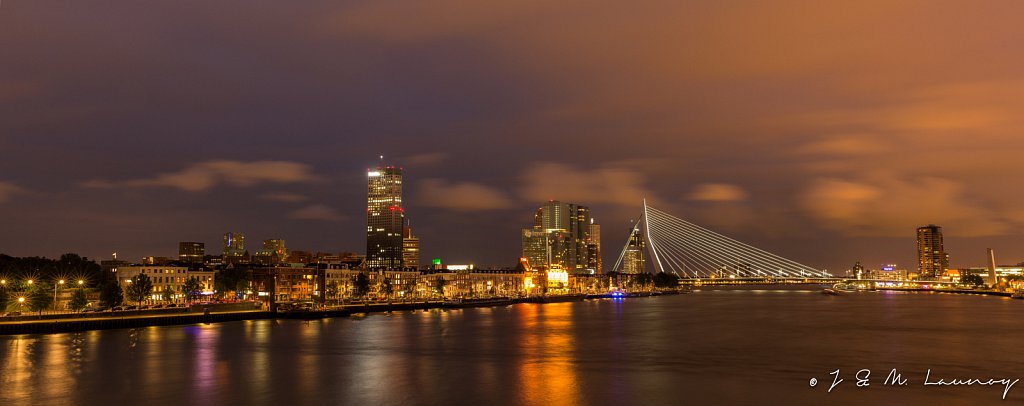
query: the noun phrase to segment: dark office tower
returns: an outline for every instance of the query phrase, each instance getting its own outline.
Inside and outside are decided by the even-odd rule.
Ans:
[[[404,210],[402,206],[402,168],[391,166],[382,166],[368,172],[367,237],[367,246],[365,266],[368,269],[401,269],[403,261],[403,238]]]
[[[224,263],[248,262],[247,253],[245,246],[245,237],[243,234],[234,232],[229,232],[224,234],[223,243],[223,259]]]
[[[940,226],[932,225],[917,228],[918,268],[920,278],[936,278],[941,276],[948,267],[948,255],[944,252],[943,236]]]
[[[203,263],[205,252],[205,244],[200,242],[179,242],[179,261],[191,264],[199,264]]]

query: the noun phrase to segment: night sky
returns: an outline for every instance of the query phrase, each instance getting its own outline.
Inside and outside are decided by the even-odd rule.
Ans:
[[[292,250],[365,251],[366,169],[384,160],[406,168],[405,205],[415,233],[422,239],[424,262],[438,256],[452,263],[512,266],[520,254],[520,233],[543,200],[556,199],[588,205],[603,228],[604,261],[613,263],[644,197],[655,207],[812,266],[838,271],[860,260],[872,268],[891,261],[915,270],[914,228],[932,222],[944,227],[953,266],[984,265],[986,247],[994,247],[1000,264],[1024,261],[1024,191],[1020,187],[1024,141],[1024,3],[1017,1],[629,1],[245,1],[84,1],[2,0],[0,14],[0,252],[20,256],[78,253],[91,257],[175,256],[178,241],[202,241],[216,254],[224,231],[243,232],[253,252],[264,238],[284,238]]]

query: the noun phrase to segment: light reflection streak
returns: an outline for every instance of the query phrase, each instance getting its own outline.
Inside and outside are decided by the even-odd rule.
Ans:
[[[572,303],[553,304],[523,306],[519,319],[520,328],[525,334],[524,341],[520,347],[523,351],[522,362],[519,367],[519,391],[522,404],[548,404],[567,405],[581,403],[575,367],[575,350],[573,336]]]

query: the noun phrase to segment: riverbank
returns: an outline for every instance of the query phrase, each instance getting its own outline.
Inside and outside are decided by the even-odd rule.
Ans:
[[[101,316],[77,315],[73,317],[57,319],[41,319],[0,322],[0,335],[39,334],[47,334],[156,326],[181,325],[264,319],[299,319],[306,320],[341,317],[364,314],[437,309],[458,309],[463,308],[505,306],[522,303],[534,303],[538,304],[577,301],[592,299],[613,298],[609,295],[553,295],[517,298],[489,298],[442,301],[373,303],[352,304],[322,310],[277,312],[258,310],[245,310],[215,311],[204,314],[203,310],[191,309],[181,309],[171,314],[129,314],[125,311]],[[662,291],[658,292],[639,292],[626,296],[631,298],[659,296],[665,294],[678,294],[680,291]]]
[[[1012,297],[1012,293],[1004,292],[981,290],[942,289],[907,288],[887,287],[880,287],[875,290],[886,291],[922,292],[941,293],[961,294],[978,295],[984,295],[1004,297]]]

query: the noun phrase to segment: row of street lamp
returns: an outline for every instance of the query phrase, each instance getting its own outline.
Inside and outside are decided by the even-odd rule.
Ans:
[[[66,280],[60,278],[55,285],[54,283],[54,304],[53,304],[55,311],[57,306],[57,298],[58,288],[63,285],[66,284]],[[0,288],[6,288],[7,283],[7,279],[0,279]],[[17,299],[19,305],[23,304],[26,300],[24,296],[22,296]],[[85,281],[81,279],[77,280],[77,285],[80,287],[84,286]],[[34,284],[35,281],[33,279],[29,279],[25,282],[30,286]]]

